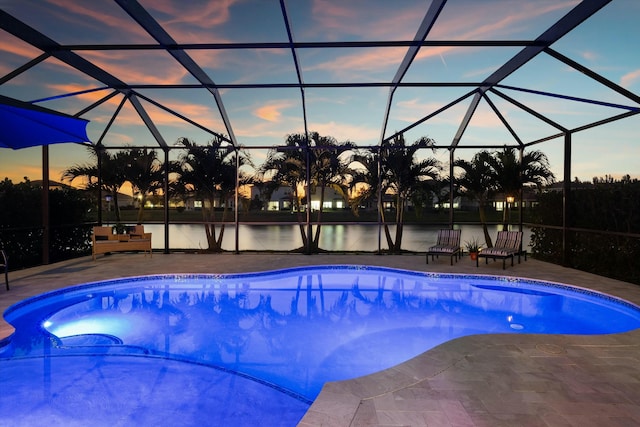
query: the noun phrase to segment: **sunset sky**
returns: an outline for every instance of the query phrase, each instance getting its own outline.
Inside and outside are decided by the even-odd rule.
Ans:
[[[286,4],[295,42],[413,40],[431,2],[422,0],[288,0]],[[177,43],[288,42],[279,0],[230,0],[210,1],[138,0]],[[554,50],[638,96],[640,92],[640,56],[638,52],[640,0],[614,0],[550,47]],[[158,44],[118,4],[110,0],[83,1],[61,0],[0,0],[1,9],[62,45],[117,44]],[[580,2],[576,0],[449,0],[426,40],[533,40]],[[247,147],[282,145],[287,134],[304,132],[301,95],[299,88],[232,88],[219,90],[237,142]],[[365,146],[380,142],[389,87],[361,87],[357,88],[307,88],[305,94],[309,130]],[[589,181],[595,176],[628,174],[640,179],[640,116],[636,116],[573,135],[572,176]],[[404,47],[373,47],[369,48],[297,49],[304,83],[388,82],[393,78],[408,48]],[[297,77],[290,49],[187,50],[187,54],[218,84],[297,83]],[[422,47],[402,82],[481,82],[523,48],[513,47]],[[639,104],[543,53],[502,81],[502,85],[637,108]],[[76,53],[129,84],[192,84],[198,82],[164,50],[80,50]],[[26,102],[105,86],[52,57],[0,85],[0,93]],[[401,87],[395,93],[385,137],[414,123],[470,91],[470,87],[429,88]],[[507,89],[501,91],[569,129],[626,112],[625,109]],[[217,132],[227,134],[211,92],[201,89],[153,89],[138,89],[139,93]],[[481,103],[455,152],[456,157],[468,158],[478,151],[463,147],[482,145],[498,148],[516,142],[485,101]],[[409,143],[427,135],[443,148],[451,144],[469,104],[470,97],[404,134]],[[109,147],[158,145],[128,102],[102,141]],[[19,183],[25,175],[33,180],[41,178],[41,148],[17,150],[0,149],[0,175]],[[495,95],[491,99],[525,143],[557,133],[555,129]],[[143,100],[143,104],[170,147],[182,136],[204,145],[212,136]],[[4,76],[43,53],[0,29],[0,76]],[[62,169],[89,161],[86,149],[73,143],[50,146],[51,179],[59,181]],[[88,131],[90,140],[97,143],[123,96],[118,95],[81,117],[90,120]],[[109,92],[104,90],[37,103],[73,115]],[[547,154],[557,178],[562,179],[562,138],[533,146]],[[265,149],[250,151],[258,165],[266,153]],[[434,155],[447,163],[449,152],[445,148]]]

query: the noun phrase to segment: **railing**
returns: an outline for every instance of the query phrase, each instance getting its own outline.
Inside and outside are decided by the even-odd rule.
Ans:
[[[640,255],[640,234],[578,228],[567,228],[528,223],[522,225],[531,229],[532,256],[538,259],[629,282],[640,284],[640,271],[637,260]],[[9,265],[12,270],[42,265],[43,256],[43,227],[21,227],[19,228],[0,228],[0,246],[6,248],[10,261]],[[49,242],[50,262],[56,262],[91,254],[91,229],[94,223],[52,226]],[[379,234],[381,224],[367,221],[345,222],[322,222],[326,228],[340,226],[372,227],[369,238],[374,237],[375,245],[367,244],[366,249],[350,247],[336,249],[322,240],[320,248],[323,252],[345,253],[378,252],[386,248],[384,237]],[[406,232],[403,248],[408,247],[408,252],[423,253],[430,242],[426,234],[418,237],[421,247],[412,247]],[[264,222],[238,222],[239,227],[249,226],[258,228],[283,225],[297,227],[298,222]],[[302,240],[299,245],[293,241],[288,248],[268,247],[252,248],[247,250],[258,252],[285,252],[299,249]],[[235,230],[224,238],[231,244],[224,250],[238,252],[246,250],[238,246],[238,240],[234,239]],[[432,231],[434,241],[438,229],[447,224],[433,223],[420,225]],[[201,226],[203,222],[173,222],[169,225],[188,225]],[[464,222],[455,226],[480,226],[477,222]],[[189,249],[176,246],[166,248],[168,252]],[[163,227],[162,223],[147,222],[145,224]],[[164,249],[164,245],[154,245],[155,250]],[[226,226],[235,227],[236,222],[228,222]],[[416,224],[405,224],[409,229]]]

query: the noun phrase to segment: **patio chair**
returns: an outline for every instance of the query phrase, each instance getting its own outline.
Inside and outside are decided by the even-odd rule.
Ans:
[[[500,231],[497,236],[496,241],[493,247],[484,249],[478,254],[478,258],[476,260],[476,266],[479,267],[479,258],[485,258],[485,264],[488,264],[488,259],[491,258],[495,261],[497,259],[503,259],[503,269],[506,269],[506,261],[509,257],[511,260],[511,266],[514,266],[514,257],[518,255],[518,263],[521,263],[521,256],[524,252],[525,262],[526,260],[526,250],[522,251],[522,232],[518,231]]]
[[[4,270],[5,282],[7,292],[10,288],[9,286],[8,273],[8,258],[5,251],[2,249],[0,249],[0,269]]]
[[[437,244],[428,248],[426,255],[426,263],[429,264],[429,257],[431,254],[432,260],[440,255],[446,255],[450,256],[450,262],[452,266],[454,258],[458,261],[458,258],[461,256],[460,245],[461,230],[447,229],[442,229],[438,231]]]

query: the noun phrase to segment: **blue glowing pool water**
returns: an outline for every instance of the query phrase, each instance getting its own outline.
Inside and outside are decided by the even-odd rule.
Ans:
[[[403,362],[448,340],[467,335],[493,333],[599,334],[626,332],[640,327],[640,309],[630,303],[587,290],[552,283],[501,277],[425,273],[364,266],[320,266],[259,273],[224,275],[170,275],[139,277],[86,284],[41,295],[13,305],[4,314],[17,331],[0,345],[0,425],[39,425],[46,419],[49,425],[274,425],[291,426],[297,424],[326,381],[342,380],[377,372]]]

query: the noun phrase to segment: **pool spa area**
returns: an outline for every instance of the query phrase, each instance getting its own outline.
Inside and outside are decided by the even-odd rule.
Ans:
[[[0,425],[24,426],[43,425],[82,426],[170,425],[175,426],[280,426],[313,425],[303,419],[326,385],[372,377],[427,356],[430,350],[458,343],[458,338],[488,335],[584,336],[623,334],[640,328],[640,308],[631,302],[590,289],[543,280],[484,274],[441,273],[356,264],[303,266],[248,273],[187,273],[146,275],[89,282],[44,292],[13,304],[3,313],[16,332],[0,342]],[[550,354],[563,350],[557,345],[547,344],[536,347]]]

